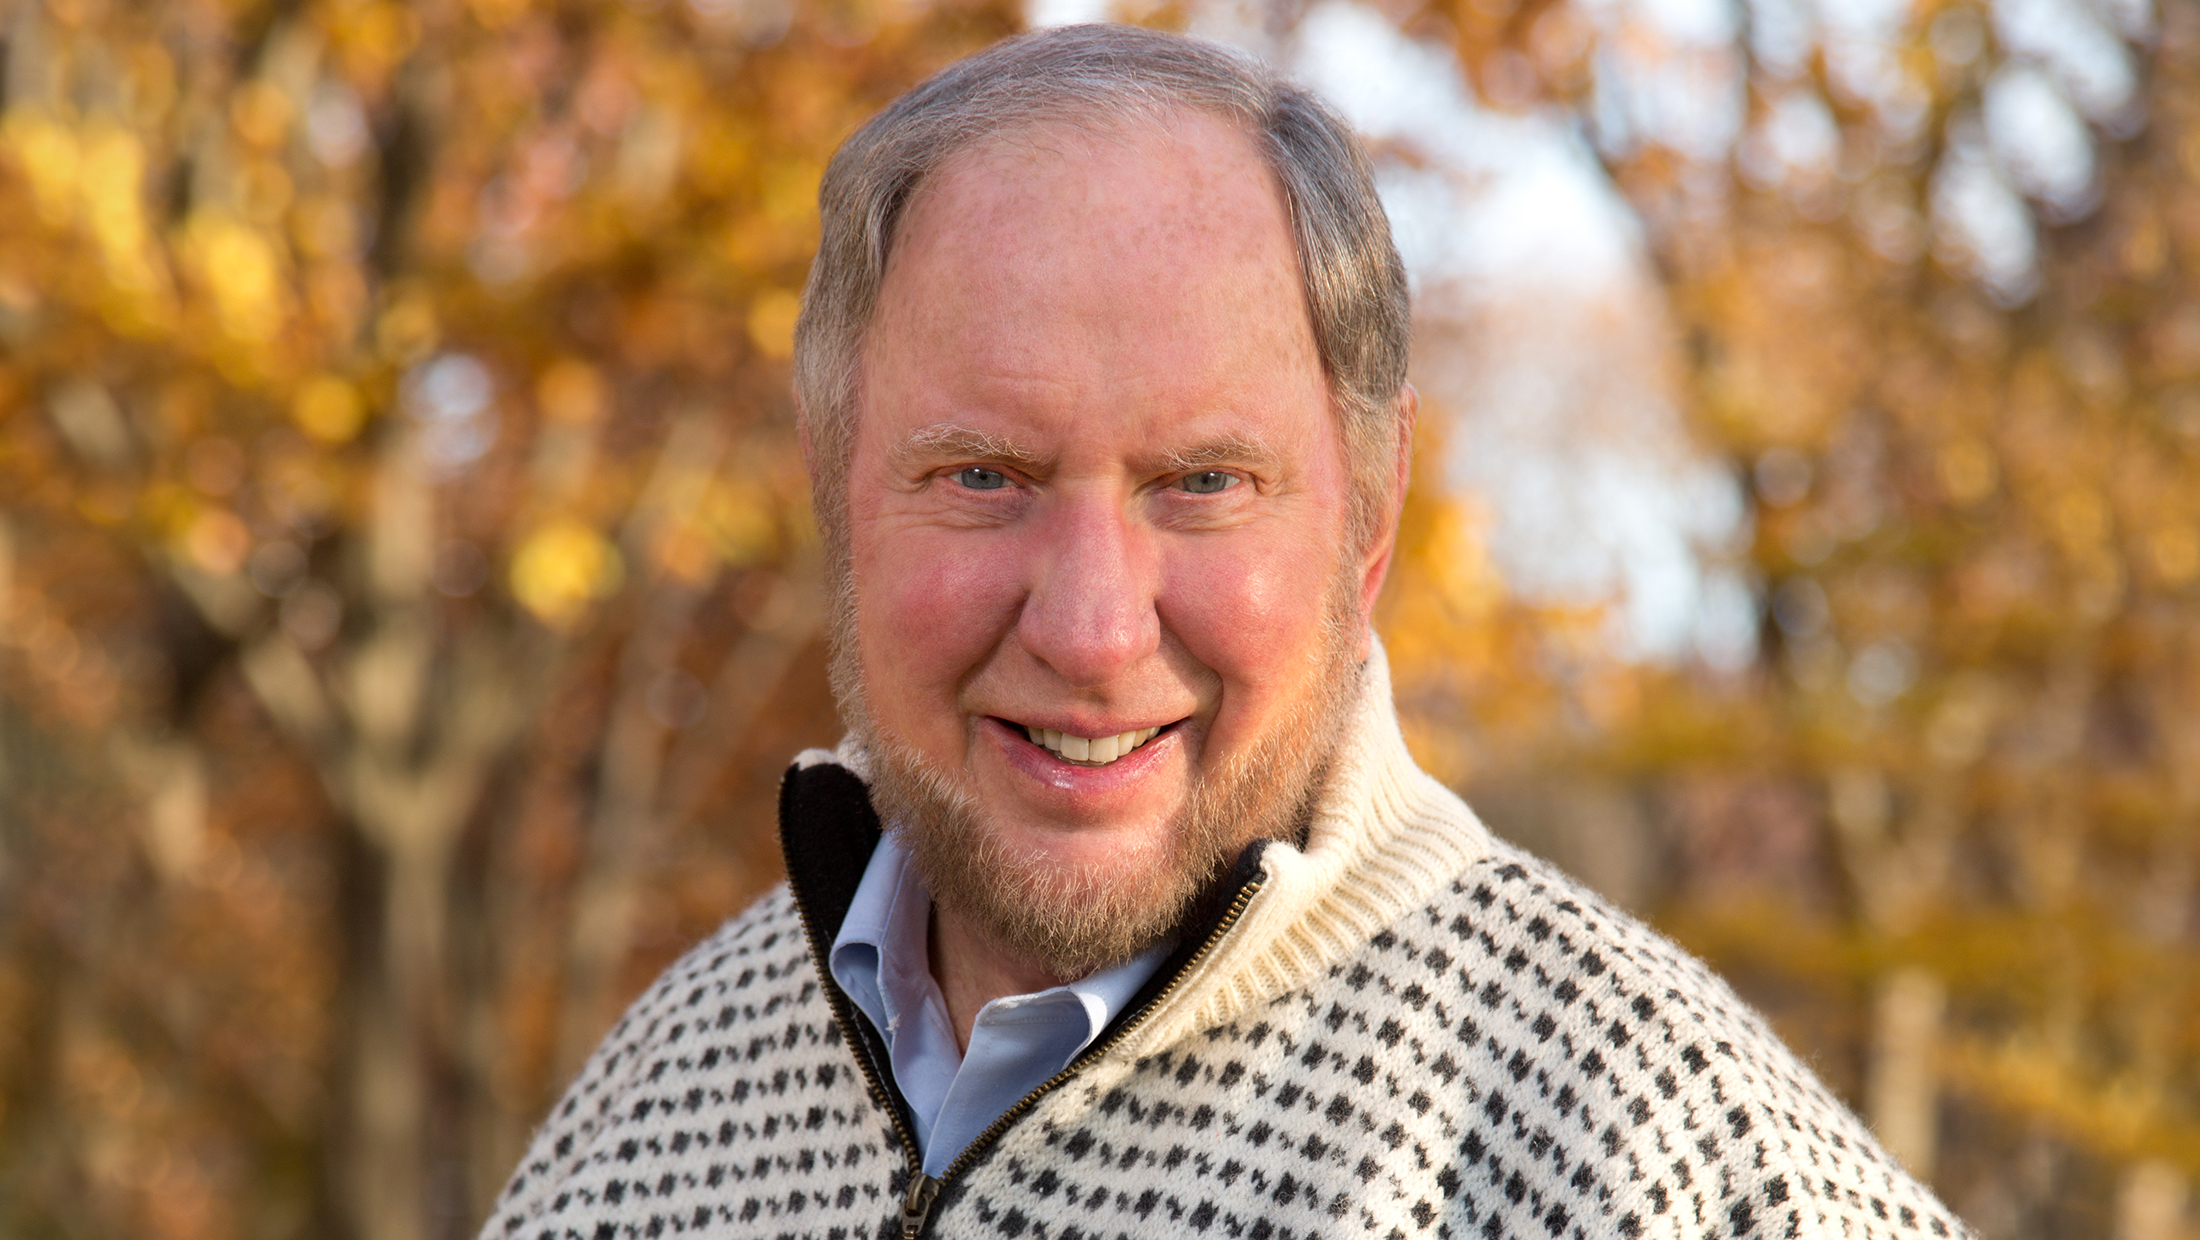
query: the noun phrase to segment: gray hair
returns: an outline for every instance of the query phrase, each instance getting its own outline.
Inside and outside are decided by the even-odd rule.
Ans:
[[[1278,181],[1288,207],[1313,333],[1341,425],[1352,484],[1351,523],[1355,546],[1367,546],[1392,495],[1410,331],[1406,278],[1365,154],[1345,123],[1311,93],[1246,57],[1205,41],[1128,26],[1085,25],[1044,30],[1008,40],[940,71],[869,120],[835,153],[820,188],[821,236],[795,333],[795,388],[817,469],[817,515],[833,561],[844,560],[846,481],[863,342],[877,303],[897,223],[924,179],[962,150],[1024,127],[1052,123],[1134,123],[1185,110],[1211,114],[1240,126],[1256,143]]]

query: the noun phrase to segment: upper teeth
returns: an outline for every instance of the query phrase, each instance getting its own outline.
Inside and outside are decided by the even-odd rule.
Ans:
[[[1026,732],[1032,741],[1070,760],[1098,764],[1109,763],[1128,754],[1158,734],[1159,728],[1138,729],[1106,737],[1090,738],[1065,734],[1057,730],[1026,726]]]

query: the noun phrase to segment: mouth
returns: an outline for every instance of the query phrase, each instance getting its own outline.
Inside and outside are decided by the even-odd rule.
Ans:
[[[1057,758],[1071,765],[1092,768],[1103,767],[1128,756],[1174,725],[1137,729],[1102,737],[1085,737],[1065,733],[1058,730],[1002,721]]]

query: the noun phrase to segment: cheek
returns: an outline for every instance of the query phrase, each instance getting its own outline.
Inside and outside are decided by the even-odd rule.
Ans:
[[[1192,657],[1222,678],[1225,712],[1264,715],[1275,704],[1266,700],[1267,693],[1297,683],[1319,662],[1326,602],[1335,568],[1335,549],[1311,543],[1256,537],[1193,547],[1169,558],[1161,603],[1163,624],[1183,642]]]
[[[921,698],[932,709],[951,699],[959,683],[982,662],[1014,620],[1019,597],[1012,555],[1005,549],[971,545],[970,537],[938,537],[921,531],[889,536],[853,548],[855,580],[861,583],[857,600],[858,633],[867,684],[877,708],[890,713]]]

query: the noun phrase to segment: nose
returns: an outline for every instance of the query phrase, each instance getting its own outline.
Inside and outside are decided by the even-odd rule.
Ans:
[[[1045,515],[1026,570],[1030,586],[1016,630],[1024,649],[1073,688],[1099,688],[1159,648],[1160,628],[1156,604],[1159,570],[1150,534],[1103,487],[1088,495],[1061,495]]]

